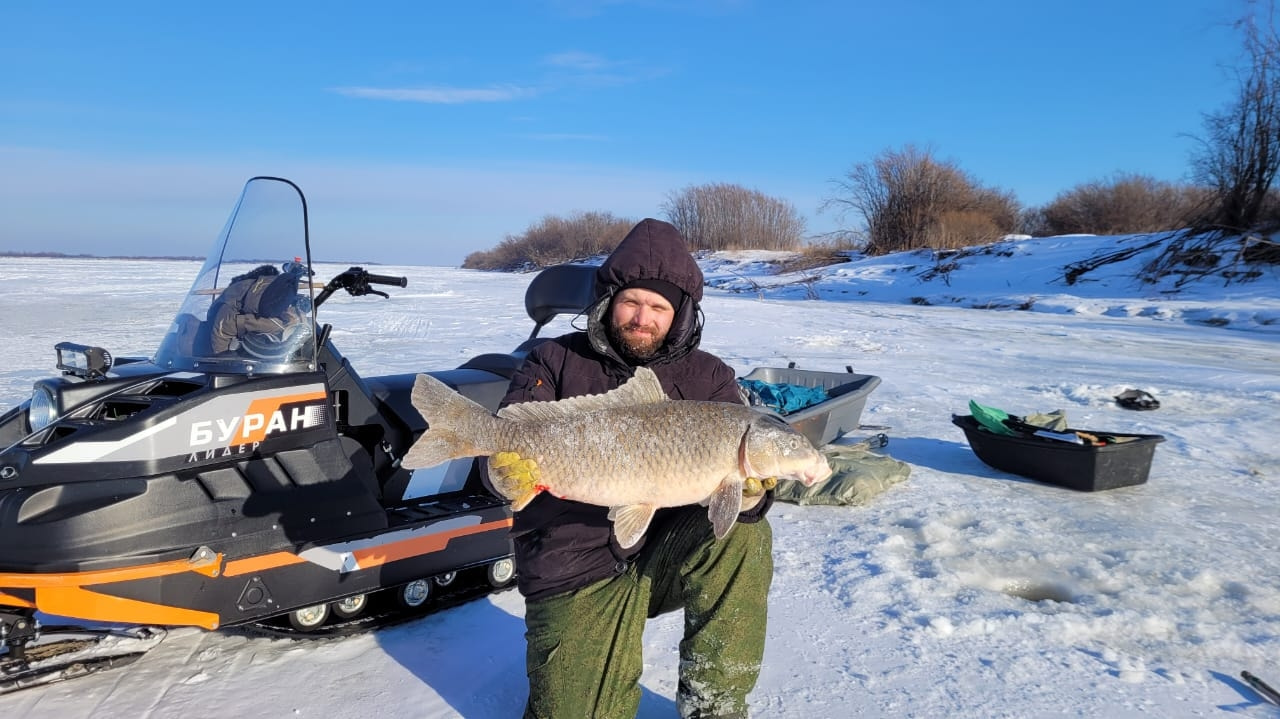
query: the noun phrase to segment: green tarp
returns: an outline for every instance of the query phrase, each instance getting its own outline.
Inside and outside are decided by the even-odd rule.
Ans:
[[[825,445],[822,450],[833,470],[832,478],[807,488],[798,481],[780,480],[776,489],[776,500],[802,505],[859,505],[867,503],[893,485],[905,480],[910,475],[910,465],[890,457],[873,453],[865,444],[857,445]]]

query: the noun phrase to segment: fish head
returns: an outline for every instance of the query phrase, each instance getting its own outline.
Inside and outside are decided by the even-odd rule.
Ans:
[[[761,478],[770,477],[800,481],[807,487],[830,478],[832,471],[825,455],[813,446],[806,437],[775,415],[762,413],[750,423],[742,440],[741,467],[744,476]]]

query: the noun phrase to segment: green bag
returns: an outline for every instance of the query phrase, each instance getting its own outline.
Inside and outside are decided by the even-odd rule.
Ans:
[[[979,424],[993,433],[1010,436],[1017,436],[1017,433],[1006,426],[1003,421],[1009,418],[1008,414],[1002,410],[982,405],[970,399],[969,406],[972,415]]]
[[[801,482],[790,480],[779,480],[775,492],[776,500],[802,505],[858,505],[865,504],[891,486],[904,480],[910,475],[910,465],[894,458],[873,453],[865,444],[857,445],[827,445],[821,448],[833,470],[833,475],[827,480],[806,488]]]

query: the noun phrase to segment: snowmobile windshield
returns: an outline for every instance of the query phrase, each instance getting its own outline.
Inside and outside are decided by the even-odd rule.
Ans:
[[[256,177],[249,181],[152,360],[163,368],[230,374],[278,374],[316,370],[316,325],[313,310],[313,287],[305,197],[293,183],[279,178]]]

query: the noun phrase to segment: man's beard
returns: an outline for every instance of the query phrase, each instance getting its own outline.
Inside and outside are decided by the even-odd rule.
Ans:
[[[646,361],[655,356],[665,340],[665,336],[658,336],[654,334],[652,326],[645,328],[649,332],[641,333],[624,334],[624,329],[636,329],[630,325],[624,328],[609,325],[608,334],[615,348],[628,360]]]

